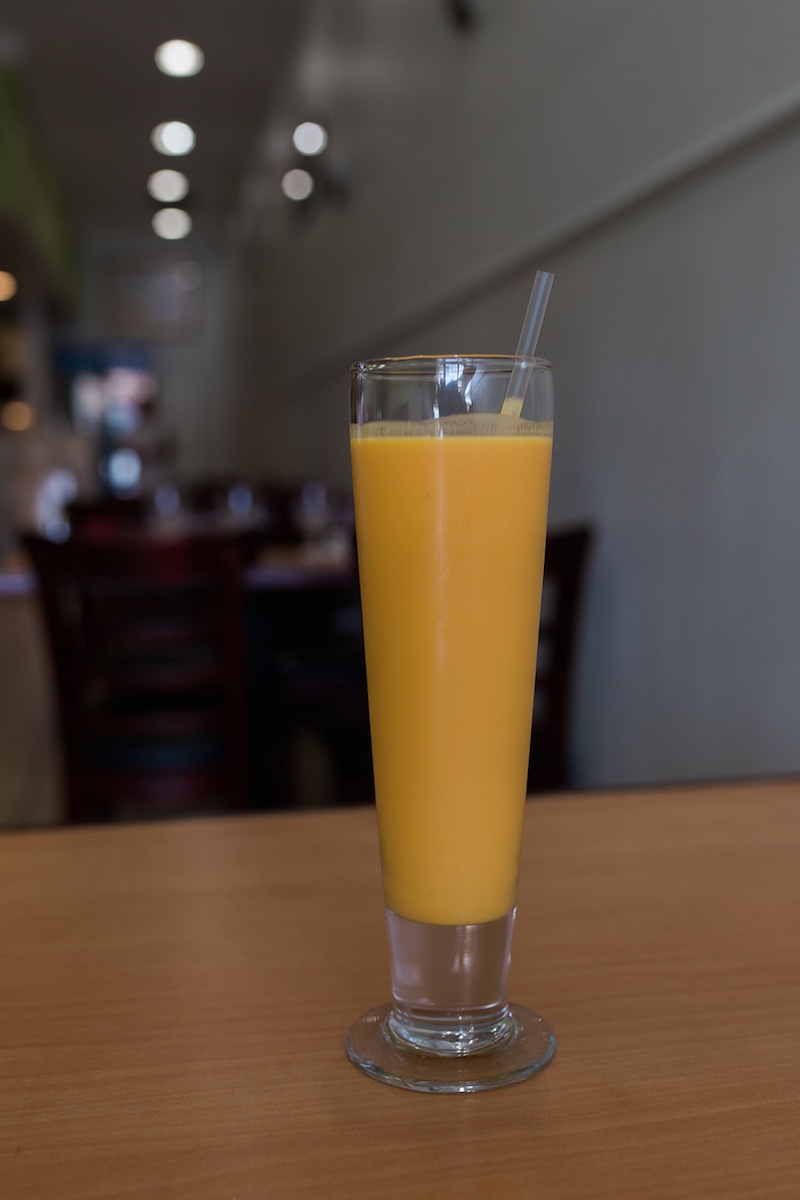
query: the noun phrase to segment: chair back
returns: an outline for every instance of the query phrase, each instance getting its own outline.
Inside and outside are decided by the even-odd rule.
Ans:
[[[588,525],[548,533],[546,543],[537,671],[528,784],[528,792],[562,790],[571,786],[570,732],[573,691],[573,671],[579,632],[584,585],[594,534]]]
[[[71,531],[81,537],[96,537],[101,540],[110,538],[120,531],[125,532],[142,526],[147,512],[146,501],[140,496],[127,498],[106,496],[96,500],[76,499],[67,505],[65,511]]]
[[[61,741],[66,819],[71,822],[107,819],[115,815],[155,815],[204,802],[237,810],[249,802],[244,683],[241,576],[253,543],[244,535],[227,534],[166,538],[128,529],[106,538],[96,528],[89,537],[75,536],[60,544],[29,534],[23,542],[35,570],[56,693]]]

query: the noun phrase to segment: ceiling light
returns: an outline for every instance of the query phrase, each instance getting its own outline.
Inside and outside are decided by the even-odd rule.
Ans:
[[[320,124],[313,122],[304,122],[297,126],[293,134],[293,142],[295,147],[300,154],[310,156],[319,154],[327,147],[328,137],[326,130]]]
[[[152,218],[152,226],[155,232],[159,237],[169,240],[177,240],[186,237],[192,229],[192,219],[186,211],[178,208],[169,207],[158,210]]]
[[[166,203],[172,203],[182,200],[189,192],[189,179],[180,171],[169,169],[161,169],[150,175],[147,182],[147,190],[154,199]]]
[[[284,193],[288,198],[294,201],[301,201],[307,199],[312,193],[314,186],[313,178],[308,171],[300,168],[295,168],[288,171],[283,177],[281,186]]]
[[[4,271],[0,271],[0,302],[11,299],[17,293],[17,282],[15,278],[11,273]]]
[[[187,154],[194,148],[196,139],[194,132],[188,124],[178,121],[169,121],[158,125],[152,130],[151,141],[155,149],[166,155],[177,156]]]
[[[5,404],[0,411],[0,420],[8,431],[22,432],[31,428],[35,419],[35,414],[30,405],[23,401],[13,400]]]
[[[175,77],[188,77],[197,74],[202,68],[204,64],[204,55],[201,49],[195,44],[185,40],[177,39],[168,41],[159,45],[155,52],[155,60],[158,67],[163,73]]]

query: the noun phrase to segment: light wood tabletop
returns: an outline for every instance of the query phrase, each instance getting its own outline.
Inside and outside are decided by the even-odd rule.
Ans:
[[[343,1037],[352,1019],[389,996],[374,812],[369,809],[9,834],[0,837],[0,1195],[5,1200],[96,1198],[414,1197],[549,1198],[790,1197],[800,1196],[800,783],[778,783],[565,796],[528,803],[511,997],[545,1014],[558,1034],[557,1056],[541,1076],[484,1094],[439,1096],[406,1092],[371,1081],[346,1060]]]

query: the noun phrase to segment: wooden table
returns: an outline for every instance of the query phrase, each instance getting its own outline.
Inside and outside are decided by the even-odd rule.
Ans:
[[[360,810],[5,835],[0,840],[0,1194],[5,1200],[95,1198],[408,1197],[530,1198],[793,1197],[800,1195],[800,784],[778,783],[540,799],[528,807],[512,995],[548,1016],[560,1040],[555,1060],[542,1075],[504,1090],[477,1095],[435,1096],[405,1092],[370,1081],[346,1060],[343,1043],[348,1022],[387,995],[388,981],[373,812]]]

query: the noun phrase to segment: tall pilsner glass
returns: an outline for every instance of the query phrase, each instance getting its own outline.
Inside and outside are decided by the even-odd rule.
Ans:
[[[372,1077],[397,1086],[435,1092],[482,1090],[519,1081],[543,1067],[555,1053],[555,1035],[542,1017],[507,1002],[507,986],[527,779],[552,445],[552,376],[550,363],[533,358],[525,396],[504,404],[515,358],[452,356],[363,361],[352,368],[351,449],[379,836],[392,977],[393,1002],[367,1013],[348,1031],[348,1056]]]

